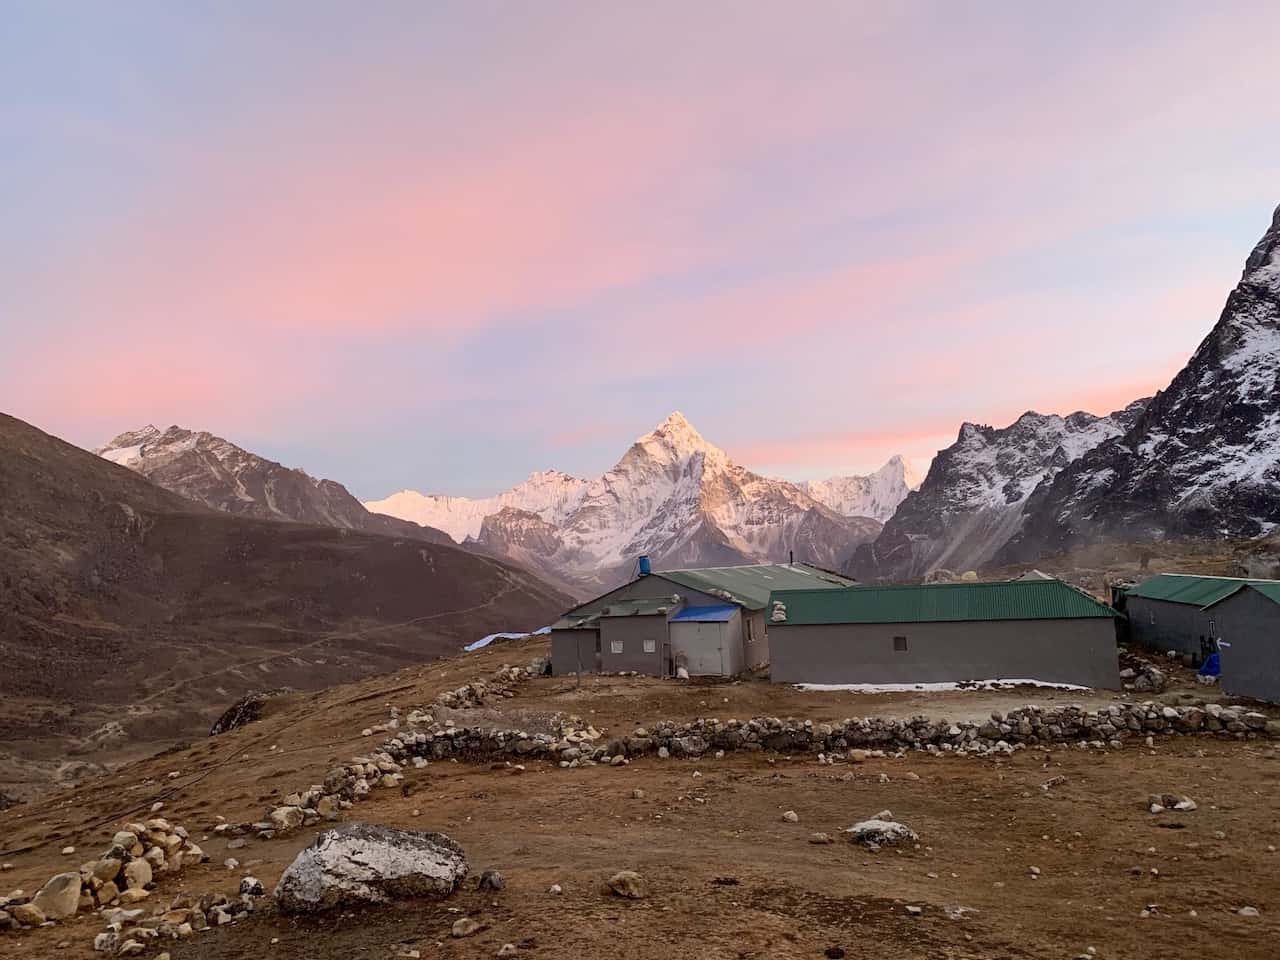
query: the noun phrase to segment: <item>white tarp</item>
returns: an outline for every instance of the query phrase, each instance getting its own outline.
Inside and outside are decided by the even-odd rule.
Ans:
[[[491,634],[469,644],[463,647],[465,652],[472,652],[483,648],[497,640],[516,640],[538,635],[544,635],[551,632],[551,627],[547,626],[531,633],[516,633],[506,632]]]

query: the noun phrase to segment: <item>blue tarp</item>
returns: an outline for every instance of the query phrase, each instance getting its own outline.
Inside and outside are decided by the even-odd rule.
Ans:
[[[730,604],[695,607],[687,607],[671,618],[671,622],[683,621],[702,622],[727,622],[739,609],[736,605]]]
[[[1221,672],[1220,659],[1220,654],[1215,651],[1208,656],[1199,670],[1198,673],[1203,676],[1219,676]]]

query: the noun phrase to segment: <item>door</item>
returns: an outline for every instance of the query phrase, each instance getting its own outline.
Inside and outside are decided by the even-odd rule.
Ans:
[[[682,621],[670,624],[674,661],[685,666],[691,676],[725,676],[728,670],[723,643],[723,624],[719,622],[702,622]]]

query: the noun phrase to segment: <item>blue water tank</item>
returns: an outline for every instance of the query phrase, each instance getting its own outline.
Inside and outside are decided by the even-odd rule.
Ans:
[[[646,555],[641,555],[638,559],[639,576],[648,576],[651,572],[651,565],[650,558]]]

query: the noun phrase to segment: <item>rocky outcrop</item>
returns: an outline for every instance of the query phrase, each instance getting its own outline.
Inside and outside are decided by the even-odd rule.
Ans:
[[[209,735],[215,736],[259,720],[268,699],[293,692],[290,688],[284,687],[266,691],[246,694],[226,710],[210,728]]]
[[[1038,489],[1027,504],[1024,527],[1000,554],[998,562],[1017,562],[1099,539],[1150,542],[1171,539],[1255,538],[1274,532],[1280,524],[1280,212],[1278,208],[1268,230],[1249,256],[1241,280],[1229,296],[1215,326],[1168,388],[1155,397],[1128,430],[1091,450]]]
[[[404,831],[378,825],[353,823],[324,832],[313,844],[302,851],[282,875],[273,895],[281,909],[287,912],[309,912],[415,898],[446,898],[465,880],[469,868],[463,848],[443,834]]]

